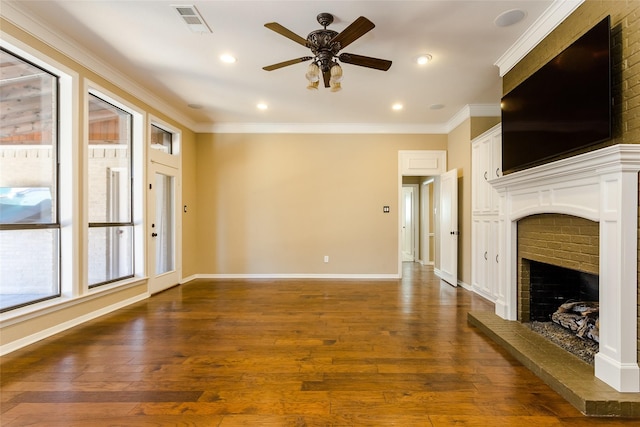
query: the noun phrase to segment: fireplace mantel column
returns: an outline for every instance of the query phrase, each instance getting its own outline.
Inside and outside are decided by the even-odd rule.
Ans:
[[[637,275],[637,246],[638,214],[637,199],[627,195],[638,194],[638,170],[623,170],[622,165],[618,165],[615,171],[607,170],[600,170],[600,203],[601,207],[600,228],[600,289],[599,293],[600,305],[600,331],[599,351],[595,357],[595,376],[621,392],[640,392],[640,372],[637,361],[637,306],[638,302]]]

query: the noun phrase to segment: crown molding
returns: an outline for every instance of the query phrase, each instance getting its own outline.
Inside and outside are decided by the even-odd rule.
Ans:
[[[72,39],[63,36],[51,30],[47,23],[31,15],[26,7],[16,1],[10,0],[2,0],[1,16],[5,19],[58,52],[63,54],[84,67],[104,78],[145,103],[152,106],[193,131],[196,124],[191,119],[151,92],[137,84],[124,74],[76,43]]]
[[[254,133],[307,134],[441,134],[446,133],[446,126],[438,124],[379,124],[357,123],[227,123],[209,124],[203,123],[196,126],[196,132],[207,133]]]
[[[469,104],[464,107],[449,120],[445,125],[446,133],[449,133],[461,124],[466,120],[472,117],[500,117],[501,113],[500,104]]]
[[[582,4],[586,0],[555,0],[552,4],[502,56],[494,63],[499,69],[499,73],[502,78],[509,71],[549,34],[562,22]]]
[[[240,134],[270,134],[274,133],[287,134],[447,134],[467,119],[474,117],[499,117],[501,113],[499,104],[473,104],[465,106],[460,110],[446,123],[438,124],[399,124],[381,123],[377,124],[357,123],[234,123],[220,123],[216,124],[200,123],[196,125],[194,131],[199,133]]]

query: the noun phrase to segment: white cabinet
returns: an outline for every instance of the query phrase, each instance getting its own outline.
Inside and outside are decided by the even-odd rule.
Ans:
[[[498,295],[499,289],[498,285],[499,269],[499,254],[498,245],[499,219],[488,217],[484,218],[480,217],[475,217],[472,222],[472,287],[475,292],[490,300],[495,301]]]
[[[472,207],[473,213],[479,213],[484,214],[493,213],[497,214],[498,206],[498,198],[497,193],[489,183],[489,181],[502,175],[501,164],[501,125],[498,124],[472,141]]]
[[[490,181],[501,176],[501,125],[499,124],[471,141],[472,157],[472,260],[472,287],[475,292],[492,301],[497,300],[499,289],[499,240],[498,236],[499,228],[498,210],[499,206],[499,199],[497,191],[491,186]]]

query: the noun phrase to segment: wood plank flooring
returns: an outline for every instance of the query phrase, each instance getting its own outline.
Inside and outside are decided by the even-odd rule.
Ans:
[[[406,262],[403,280],[373,281],[306,280],[199,281],[176,287],[134,305],[5,356],[1,361],[1,425],[6,427],[25,426],[385,426],[600,426],[637,425],[640,420],[586,418],[496,344],[467,323],[467,311],[493,310],[493,305],[462,288],[454,288],[436,278],[430,269]]]

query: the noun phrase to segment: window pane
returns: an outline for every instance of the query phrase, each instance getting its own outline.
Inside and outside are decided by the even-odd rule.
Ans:
[[[173,135],[172,133],[159,128],[153,125],[151,127],[151,148],[159,150],[172,155],[173,139]]]
[[[156,274],[162,274],[174,270],[174,214],[175,210],[174,203],[174,177],[159,173],[156,173],[156,181],[155,185],[156,193],[156,212],[155,233],[157,234],[155,242],[156,246]]]
[[[27,229],[25,230],[0,230],[0,310],[5,310],[12,307],[53,297],[59,296],[59,276],[58,272],[59,258],[58,254],[59,240],[59,229]]]
[[[113,227],[90,227],[88,240],[89,246],[89,285],[99,284],[133,276],[133,226],[115,226]]]
[[[11,224],[56,223],[57,148],[57,78],[41,69],[3,50],[0,55],[0,224]]]
[[[89,222],[94,223],[119,222],[131,222],[131,115],[124,111],[90,94],[89,104]]]

